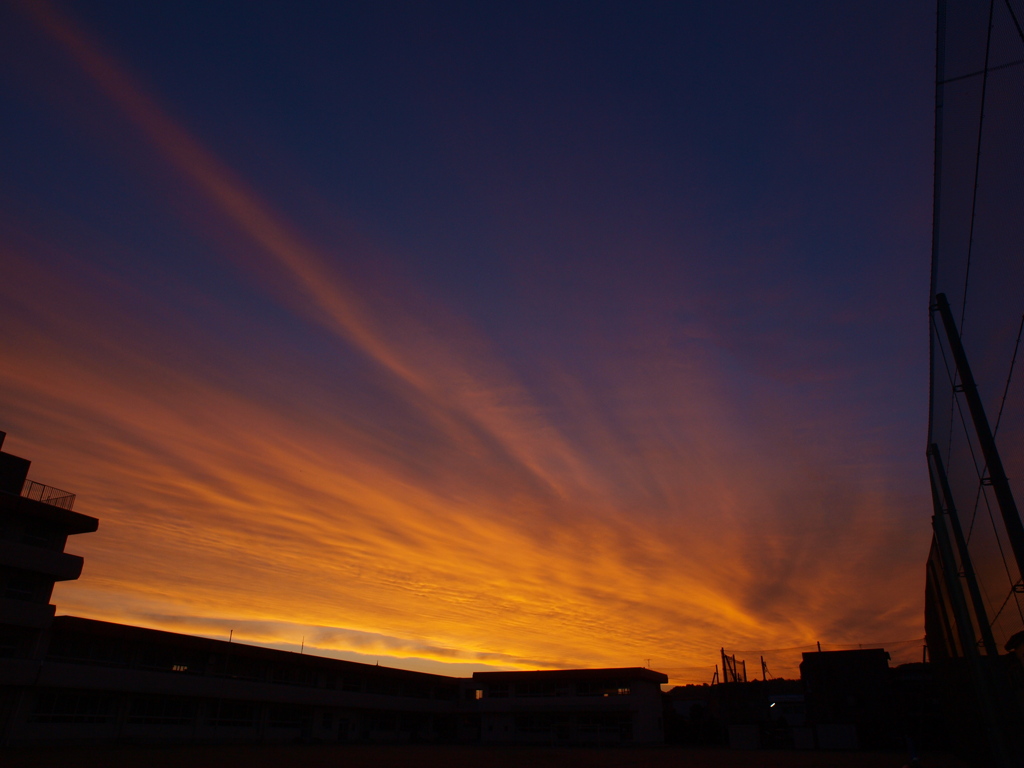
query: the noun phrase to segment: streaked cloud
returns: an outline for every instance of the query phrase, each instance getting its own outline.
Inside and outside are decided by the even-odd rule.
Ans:
[[[717,648],[865,641],[920,633],[919,559],[904,556],[926,548],[927,530],[906,513],[922,502],[886,470],[886,441],[863,432],[859,404],[807,402],[805,383],[848,373],[796,357],[785,370],[746,354],[699,283],[690,288],[695,313],[675,323],[666,308],[628,303],[616,311],[617,334],[582,327],[572,342],[595,352],[570,358],[540,348],[528,359],[510,354],[455,307],[415,285],[357,274],[345,265],[395,256],[370,234],[340,236],[329,250],[305,233],[179,123],[107,53],[49,5],[32,1],[28,12],[148,143],[151,163],[170,167],[189,183],[170,213],[199,207],[221,230],[191,232],[230,273],[237,301],[188,279],[168,291],[85,258],[65,241],[6,220],[0,237],[7,278],[1,286],[0,411],[12,451],[33,459],[34,478],[79,493],[78,509],[101,518],[100,531],[68,545],[87,559],[81,581],[59,586],[54,597],[60,611],[197,633],[234,632],[239,641],[294,645],[297,634],[315,648],[440,667],[633,666],[651,659],[670,669],[705,669]],[[771,328],[757,342],[773,344]],[[187,215],[176,226],[196,227]]]

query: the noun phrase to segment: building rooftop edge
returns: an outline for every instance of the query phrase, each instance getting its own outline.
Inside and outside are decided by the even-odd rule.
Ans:
[[[170,640],[200,648],[215,649],[224,652],[245,649],[239,652],[265,657],[281,659],[288,657],[288,662],[307,665],[328,664],[342,666],[349,668],[358,667],[364,670],[372,670],[380,674],[409,674],[451,682],[456,682],[469,679],[458,677],[365,663],[308,653],[301,653],[240,642],[206,637],[151,628],[68,615],[58,615],[53,620],[52,630],[66,628],[70,630],[92,629],[106,635],[149,640],[161,639]]]
[[[668,676],[664,673],[642,667],[632,667],[630,668],[600,668],[566,669],[510,671],[478,672],[473,673],[473,680],[492,681],[505,679],[511,680],[536,677],[563,678],[567,679],[621,677],[626,678],[640,678],[661,683],[668,683]]]

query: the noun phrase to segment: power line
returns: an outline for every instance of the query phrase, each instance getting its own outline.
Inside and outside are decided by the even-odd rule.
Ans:
[[[993,437],[998,432],[1013,374],[1021,339],[1024,332],[1024,314],[1022,314],[1021,322],[1016,340],[1008,374],[1003,393],[995,425],[993,431]]]

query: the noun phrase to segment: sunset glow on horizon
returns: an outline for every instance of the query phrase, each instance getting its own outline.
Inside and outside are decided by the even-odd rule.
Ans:
[[[70,539],[66,551],[85,556],[83,577],[55,588],[57,612],[258,643],[458,675],[479,669],[653,666],[677,682],[709,682],[717,650],[908,640],[922,636],[923,566],[930,536],[924,441],[930,113],[928,38],[914,41],[925,57],[897,84],[832,97],[814,80],[799,98],[777,93],[781,117],[754,130],[733,124],[720,103],[722,126],[680,135],[668,84],[693,67],[660,38],[635,48],[631,38],[663,23],[638,11],[615,48],[610,17],[571,34],[572,20],[495,19],[452,8],[431,35],[411,5],[396,19],[362,4],[352,18],[321,20],[350,43],[333,50],[316,37],[316,15],[236,18],[228,5],[194,28],[187,11],[22,2],[5,9],[4,99],[12,153],[1,169],[0,428],[9,434],[3,449],[33,461],[30,478],[77,493],[76,511],[100,518],[99,532]],[[643,51],[660,62],[657,75],[606,81],[595,97],[581,63]],[[904,35],[923,21],[906,15],[888,30],[824,25],[873,40],[882,62],[907,56]],[[828,108],[858,98],[877,105],[855,128]],[[692,98],[694,113],[709,114],[725,81]],[[779,54],[780,74],[808,69]]]

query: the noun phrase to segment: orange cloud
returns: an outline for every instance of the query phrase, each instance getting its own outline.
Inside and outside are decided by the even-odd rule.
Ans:
[[[132,321],[117,308],[65,286],[52,301],[23,305],[9,318],[0,393],[10,419],[11,449],[34,458],[38,479],[79,492],[79,509],[101,517],[101,531],[70,544],[88,559],[82,581],[58,587],[55,599],[63,611],[169,627],[180,626],[158,617],[194,617],[188,627],[232,626],[240,640],[280,643],[281,637],[252,627],[270,621],[292,638],[307,633],[326,649],[365,652],[365,635],[393,637],[392,643],[372,647],[395,658],[505,666],[633,664],[654,657],[672,668],[704,665],[719,645],[767,646],[813,640],[832,622],[884,600],[885,578],[858,584],[831,564],[846,561],[855,573],[883,572],[888,531],[869,532],[886,516],[885,500],[839,485],[830,491],[820,471],[809,465],[781,478],[782,465],[804,462],[797,451],[766,461],[757,448],[729,456],[735,430],[725,405],[676,378],[687,408],[658,399],[653,407],[612,412],[629,423],[629,438],[614,434],[600,414],[586,407],[572,415],[579,453],[608,468],[605,484],[567,499],[531,482],[509,456],[460,443],[436,427],[420,439],[356,419],[318,390],[314,360],[298,361],[305,384],[283,403],[259,386],[265,371],[285,360],[200,349],[253,386],[245,397],[211,378],[206,371],[178,368],[183,342],[194,347],[197,337],[135,326],[135,344],[109,343],[114,329]],[[861,627],[830,627],[833,638],[910,632],[917,620],[914,603],[902,598],[896,613]],[[428,453],[430,463],[457,466],[425,482],[415,460]],[[23,285],[36,281],[30,259],[10,256]],[[617,382],[640,401],[653,396],[644,383]]]

